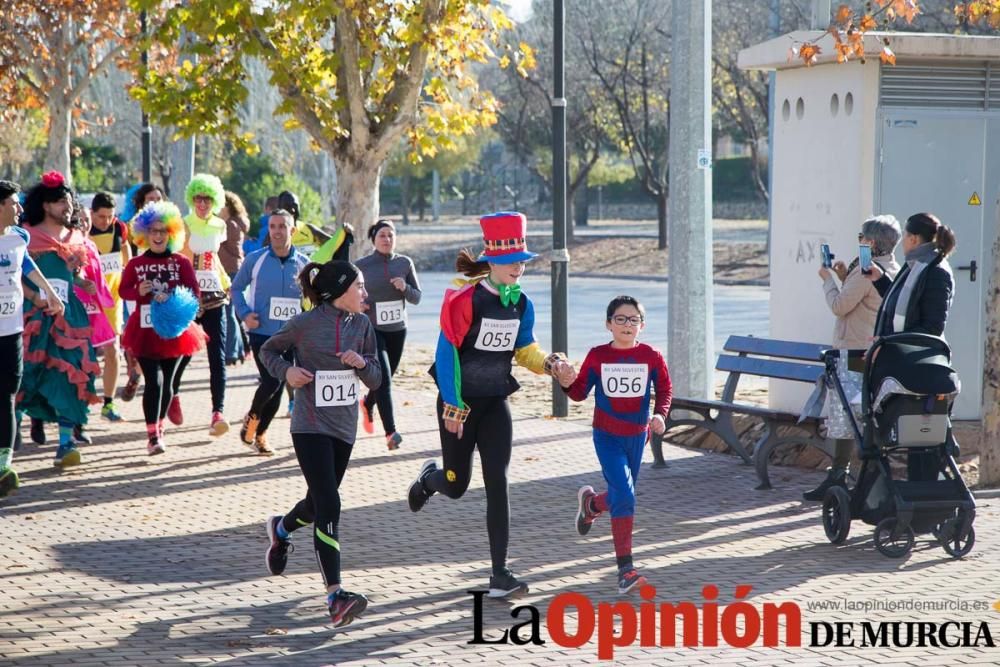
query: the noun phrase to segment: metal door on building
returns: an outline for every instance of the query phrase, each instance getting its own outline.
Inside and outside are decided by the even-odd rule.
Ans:
[[[997,184],[986,184],[985,169],[988,128],[991,114],[974,112],[884,108],[879,112],[878,188],[876,194],[876,213],[892,213],[904,224],[908,216],[918,212],[932,212],[957,235],[957,248],[949,258],[955,278],[954,298],[944,333],[953,350],[953,362],[963,384],[953,412],[955,419],[976,419],[980,417],[984,344],[984,294],[989,278],[988,244],[992,242],[992,232],[985,236],[984,211],[997,197]],[[896,256],[902,260],[901,247]]]

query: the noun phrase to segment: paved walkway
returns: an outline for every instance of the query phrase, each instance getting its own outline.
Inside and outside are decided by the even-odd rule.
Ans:
[[[613,551],[607,522],[602,519],[587,539],[577,536],[572,525],[576,488],[601,480],[586,424],[517,417],[511,475],[512,532],[511,565],[533,587],[522,601],[541,610],[544,645],[473,645],[473,605],[468,590],[485,588],[489,568],[482,484],[477,475],[463,500],[433,497],[423,512],[413,516],[406,507],[405,489],[423,460],[439,453],[430,393],[401,395],[399,422],[406,439],[398,452],[386,452],[381,437],[359,437],[343,488],[344,510],[341,531],[346,585],[371,596],[369,614],[354,625],[335,632],[326,623],[323,590],[305,530],[298,534],[285,576],[268,578],[263,562],[265,517],[288,508],[304,491],[283,417],[270,433],[278,454],[272,458],[250,457],[233,432],[216,442],[207,437],[208,368],[196,359],[183,391],[187,424],[171,433],[166,455],[147,458],[138,400],[126,405],[127,423],[94,423],[95,444],[84,449],[84,465],[64,472],[51,467],[54,446],[26,445],[16,460],[25,486],[0,505],[0,538],[4,562],[0,608],[0,664],[83,665],[586,664],[597,662],[595,639],[578,648],[558,647],[544,627],[546,609],[557,594],[575,590],[597,601],[616,602]],[[846,545],[837,549],[825,542],[816,506],[804,506],[796,496],[819,475],[786,468],[776,471],[774,492],[756,492],[753,472],[732,457],[668,447],[671,468],[642,470],[635,540],[637,561],[657,588],[657,602],[703,601],[702,586],[716,584],[722,605],[733,601],[737,585],[753,586],[747,598],[758,611],[765,602],[796,602],[802,608],[802,647],[682,648],[634,646],[616,650],[615,661],[643,664],[715,665],[998,664],[1000,648],[809,648],[809,622],[854,620],[987,621],[1000,642],[1000,613],[989,608],[1000,596],[996,500],[981,501],[976,548],[968,559],[956,562],[925,540],[904,560],[885,559],[872,548],[871,528],[857,522]],[[229,416],[234,419],[246,408],[255,381],[246,365],[230,381]],[[845,603],[979,605],[986,610],[835,610]],[[513,623],[508,605],[484,604],[484,637],[493,639]],[[808,608],[817,602],[830,605],[825,612]],[[851,637],[860,645],[861,627]],[[576,632],[575,615],[566,630]]]

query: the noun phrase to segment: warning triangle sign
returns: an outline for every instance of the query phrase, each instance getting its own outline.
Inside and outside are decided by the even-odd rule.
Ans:
[[[977,192],[973,192],[971,196],[968,201],[968,205],[973,206],[980,206],[982,203],[980,198]]]

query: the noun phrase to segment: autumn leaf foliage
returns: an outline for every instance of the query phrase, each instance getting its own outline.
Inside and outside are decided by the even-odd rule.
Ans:
[[[832,37],[834,52],[838,63],[845,63],[853,58],[865,62],[865,35],[880,28],[888,28],[895,20],[902,20],[909,24],[921,13],[918,0],[869,0],[861,4],[863,8],[857,9],[847,4],[840,4],[836,9],[826,33]],[[794,44],[789,51],[788,60],[801,59],[806,66],[815,65],[822,50],[816,40]],[[889,37],[881,37],[880,62],[895,65],[895,55],[891,49]],[[999,4],[1000,0],[992,0]]]

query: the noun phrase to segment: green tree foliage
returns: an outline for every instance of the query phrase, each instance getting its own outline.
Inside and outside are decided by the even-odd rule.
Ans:
[[[222,179],[224,186],[239,195],[247,209],[251,224],[251,235],[255,236],[259,228],[259,221],[266,199],[286,190],[295,193],[299,199],[302,219],[322,226],[326,221],[321,220],[321,197],[311,186],[298,176],[290,173],[282,173],[277,170],[271,159],[260,154],[249,154],[238,150],[230,158],[230,170]]]
[[[73,140],[71,161],[73,173],[75,174],[75,187],[82,192],[95,192],[99,190],[124,190],[128,185],[128,179],[125,170],[125,159],[115,147],[83,138]]]

